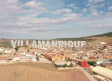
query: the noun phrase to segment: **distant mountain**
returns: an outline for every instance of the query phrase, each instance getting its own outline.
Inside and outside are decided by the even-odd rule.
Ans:
[[[53,40],[62,40],[65,41],[63,40],[69,41],[67,40],[76,41],[85,41],[89,42],[90,41],[94,41],[95,39],[90,38],[93,37],[112,37],[112,32],[108,32],[110,33],[99,34],[101,35],[95,35],[83,37],[77,38],[58,38]]]
[[[91,41],[95,42],[94,41],[98,42],[101,41],[110,41],[111,39],[109,38],[112,38],[112,32],[108,32],[110,33],[99,34],[101,35],[95,35],[83,37],[75,38],[59,38],[50,40],[50,41],[55,40],[69,41],[80,41],[93,42]],[[12,39],[8,39],[0,38],[0,47],[12,47],[11,42],[10,40]],[[29,39],[29,41],[33,40],[34,39]],[[36,39],[34,40],[38,40],[40,39]],[[103,37],[103,38],[102,39],[102,37]],[[24,40],[25,40],[25,39],[24,38]],[[44,39],[44,41],[45,41],[45,40]]]
[[[58,38],[53,40],[57,40],[68,41],[87,41],[87,42],[96,40],[97,39],[92,39],[88,37],[82,37],[78,38]]]
[[[88,37],[112,37],[112,32],[108,32],[110,33],[99,34],[101,35],[94,35]]]

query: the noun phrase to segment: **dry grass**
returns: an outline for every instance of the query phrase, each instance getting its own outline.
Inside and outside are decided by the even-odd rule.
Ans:
[[[94,43],[103,42],[110,42],[108,41],[112,40],[112,38],[108,37],[88,37],[91,39],[97,39],[95,41],[91,41],[90,43]]]

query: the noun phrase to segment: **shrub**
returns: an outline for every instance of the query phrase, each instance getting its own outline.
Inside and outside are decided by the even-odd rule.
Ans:
[[[62,67],[67,67],[69,66],[65,63]]]
[[[95,66],[96,64],[96,62],[94,61],[88,61],[88,64],[92,65],[90,66]]]
[[[73,65],[74,64],[70,63],[69,67],[73,67]]]

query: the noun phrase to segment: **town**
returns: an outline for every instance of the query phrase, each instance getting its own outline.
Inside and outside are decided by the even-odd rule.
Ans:
[[[108,81],[112,81],[112,76],[111,78],[112,72],[112,46],[105,42],[98,42],[97,44],[93,44],[87,43],[81,47],[60,47],[62,48],[54,47],[40,47],[36,48],[34,47],[30,44],[27,45],[29,46],[19,46],[15,48],[10,48],[0,47],[0,65],[5,64],[9,64],[25,62],[31,62],[48,63],[52,63],[58,70],[71,69],[77,68],[82,70],[87,77],[92,81]],[[112,42],[111,40],[110,42]]]

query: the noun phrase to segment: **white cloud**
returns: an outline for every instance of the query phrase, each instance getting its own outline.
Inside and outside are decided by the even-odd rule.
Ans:
[[[68,6],[66,7],[70,7],[75,9],[76,10],[80,9],[78,8],[80,7],[75,6],[74,2],[73,4],[66,5]]]
[[[102,2],[106,0],[104,0],[94,0],[94,2]]]
[[[107,10],[112,10],[112,6],[111,6],[107,8],[109,9]]]
[[[81,11],[83,12],[87,12],[87,9],[85,8]]]
[[[76,10],[80,8],[78,7],[74,7]]]
[[[13,4],[18,2],[18,0],[7,0],[7,2]]]
[[[63,20],[66,21],[74,21],[74,20],[78,21],[82,15],[82,14],[73,13],[70,13],[63,15]]]
[[[100,15],[99,14],[98,12],[92,12],[91,15],[96,16]]]
[[[89,15],[93,16],[98,16],[104,12],[102,11],[97,10],[97,7],[95,6],[90,6],[89,9],[91,12],[92,13]]]
[[[66,6],[68,7],[72,7],[72,8],[76,5],[74,4],[70,4]]]
[[[33,8],[31,7],[41,6],[43,4],[39,2],[39,3],[34,2],[36,1],[31,1],[26,3],[22,6],[30,7]]]
[[[105,3],[100,4],[102,5],[98,5],[95,7],[104,7],[105,5]]]
[[[28,2],[22,5],[22,7],[33,8],[35,8],[39,10],[44,10],[45,8],[46,7],[42,7],[42,3],[41,2],[31,1],[29,2]]]
[[[89,2],[92,2],[94,0],[89,0]]]
[[[108,15],[112,15],[112,12],[107,12],[104,14]]]
[[[102,11],[100,11],[100,14],[105,13]]]
[[[69,9],[60,9],[62,10],[50,11],[50,13],[55,14],[60,14],[64,12],[65,13],[69,13],[73,10]]]
[[[96,25],[91,26],[94,28],[112,28],[112,24],[98,24]]]
[[[0,1],[0,32],[2,31],[3,32],[5,31],[7,33],[17,33],[18,30],[21,30],[18,32],[27,32],[23,30],[27,30],[28,33],[31,29],[39,28],[42,28],[43,26],[43,29],[47,27],[53,28],[53,25],[58,26],[60,26],[65,25],[69,27],[68,24],[71,23],[70,25],[74,26],[72,22],[77,22],[77,24],[80,23],[79,25],[87,26],[85,25],[91,24],[92,19],[96,18],[95,22],[100,22],[102,20],[102,21],[104,24],[103,20],[99,18],[98,17],[100,17],[100,13],[101,14],[106,12],[100,11],[96,8],[101,7],[102,7],[106,4],[99,4],[98,6],[94,5],[95,6],[91,5],[90,4],[89,9],[88,8],[88,7],[83,9],[82,12],[87,12],[89,10],[91,12],[92,13],[86,15],[91,15],[93,16],[88,16],[82,17],[83,13],[73,13],[71,9],[64,9],[63,6],[57,7],[56,7],[54,11],[48,11],[50,10],[54,10],[51,8],[49,10],[48,6],[44,6],[46,5],[42,3],[44,2],[31,1],[24,4],[22,4],[16,1],[12,0],[8,0],[8,1],[5,0],[3,1],[4,0]],[[75,9],[79,9],[81,7],[75,7],[75,4],[70,4],[66,6],[68,7],[72,7],[75,11]],[[59,14],[52,17],[46,16],[50,13],[55,14]],[[108,23],[111,19],[108,21],[108,19],[105,19],[106,22],[105,23]],[[38,14],[39,15],[42,14],[41,16],[41,18],[38,18]],[[102,25],[98,25],[94,27],[99,27]],[[27,9],[22,8],[24,7],[27,7]],[[111,14],[111,12],[108,13]],[[96,0],[94,1],[97,2]],[[97,17],[94,16],[99,16]],[[14,30],[13,32],[11,31]],[[94,0],[90,0],[92,1]],[[48,3],[47,5],[49,5]],[[49,6],[51,7],[51,5]],[[43,14],[41,13],[45,13]],[[44,16],[42,15],[46,15]],[[88,23],[85,23],[86,22]],[[84,22],[84,25],[83,24]]]
[[[86,6],[88,7],[89,6],[102,7],[106,6],[105,5],[105,3],[100,4],[97,2],[102,2],[106,0],[89,0]]]
[[[5,18],[9,16],[10,15],[16,14],[20,14],[21,12],[21,10],[19,6],[18,8],[18,4],[17,2],[16,4],[17,0],[13,1],[15,0],[9,0],[7,1],[3,0],[5,1],[0,1],[0,15],[2,15],[2,18]]]
[[[106,0],[104,0],[89,0],[89,2],[102,2]]]

